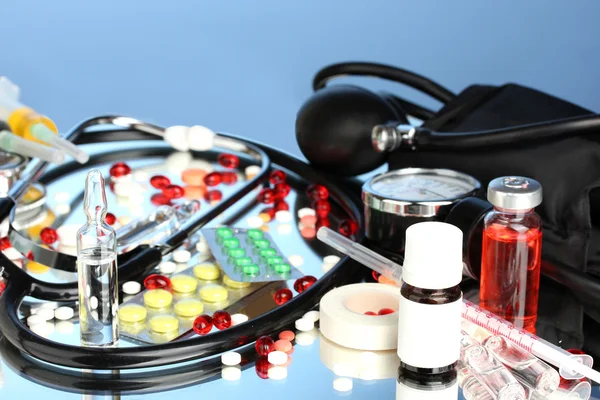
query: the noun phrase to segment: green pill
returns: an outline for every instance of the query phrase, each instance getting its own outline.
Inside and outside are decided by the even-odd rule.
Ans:
[[[248,237],[252,239],[262,239],[264,236],[263,232],[259,229],[249,229],[247,232]]]
[[[264,249],[270,247],[270,243],[268,240],[264,239],[258,239],[254,241],[254,244],[255,248],[260,249]]]
[[[279,264],[275,264],[274,266],[274,270],[278,273],[286,273],[291,271],[291,266],[287,263],[281,263]]]
[[[227,227],[220,227],[216,229],[216,233],[219,237],[224,239],[233,237],[234,234],[232,229]]]
[[[246,255],[246,253],[245,249],[241,248],[231,248],[230,250],[229,248],[228,254],[230,257],[235,258],[242,257]]]
[[[228,238],[223,240],[223,247],[230,249],[239,247],[240,243],[239,239],[232,237],[233,238]]]
[[[257,275],[259,272],[259,267],[255,264],[247,264],[249,265],[244,265],[242,269],[243,273],[249,275]]]
[[[282,264],[284,260],[283,259],[281,256],[271,256],[266,258],[267,263],[269,266],[273,266],[278,264]]]
[[[265,248],[260,250],[259,253],[260,256],[266,258],[273,256],[275,256],[277,253],[275,249],[268,247],[270,248]]]
[[[248,265],[253,264],[253,260],[249,257],[239,257],[234,259],[234,264],[239,267],[242,267]]]

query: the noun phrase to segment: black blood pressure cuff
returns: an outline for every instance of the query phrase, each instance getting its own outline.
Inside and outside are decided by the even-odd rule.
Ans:
[[[547,143],[531,145],[515,144],[508,147],[462,151],[430,151],[398,152],[390,154],[389,163],[390,169],[410,167],[449,168],[469,174],[479,179],[485,189],[489,181],[499,176],[518,175],[534,178],[543,185],[544,201],[537,209],[544,222],[543,255],[545,259],[600,277],[600,135],[589,135],[585,137],[573,137]],[[499,86],[470,86],[437,113],[435,117],[427,121],[424,126],[439,132],[463,132],[502,128],[592,114],[592,112],[568,102],[535,90],[514,84]]]

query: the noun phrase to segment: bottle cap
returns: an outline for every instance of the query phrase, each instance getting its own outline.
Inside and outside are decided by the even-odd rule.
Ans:
[[[460,283],[462,279],[463,262],[462,257],[462,231],[456,226],[441,222],[422,222],[410,226],[406,231],[406,240],[405,259],[403,267],[403,279],[405,283],[423,289],[444,289],[452,287]]]
[[[491,181],[488,186],[487,197],[488,201],[497,207],[512,210],[518,210],[531,209],[539,205],[542,201],[542,188],[540,183],[530,178],[515,176],[497,178]]]

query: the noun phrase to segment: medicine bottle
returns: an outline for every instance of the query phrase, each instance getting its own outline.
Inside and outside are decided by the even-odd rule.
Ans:
[[[461,281],[463,265],[462,258],[462,233],[460,229],[450,224],[439,222],[424,222],[410,226],[406,231],[405,257],[399,309],[398,352],[401,361],[400,368],[410,372],[423,375],[442,374],[454,369],[456,363],[460,355],[462,293],[458,285]]]
[[[512,176],[496,178],[490,182],[487,193],[488,201],[494,205],[494,209],[488,213],[484,219],[484,226],[482,246],[482,260],[480,290],[480,306],[511,322],[518,327],[534,333],[537,316],[540,275],[542,232],[541,220],[534,210],[542,201],[542,186],[536,181],[527,177]]]

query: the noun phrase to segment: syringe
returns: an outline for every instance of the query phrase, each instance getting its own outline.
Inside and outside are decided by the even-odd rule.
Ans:
[[[496,335],[502,336],[546,362],[558,368],[561,376],[566,379],[579,379],[586,377],[600,384],[600,372],[592,370],[593,359],[588,355],[580,355],[572,354],[561,348],[537,336],[516,327],[511,323],[493,314],[466,300],[463,300],[462,317],[486,329]],[[401,266],[365,247],[348,239],[325,227],[321,227],[317,233],[317,238],[327,244],[373,270],[401,284]]]
[[[0,77],[0,120],[6,121],[11,128],[13,133],[25,139],[49,145],[70,155],[77,161],[82,164],[88,161],[89,155],[80,149],[74,144],[66,140],[59,136],[58,131],[55,125],[51,120],[19,102],[19,88],[5,77]]]
[[[27,140],[13,134],[13,133],[6,130],[0,130],[0,150],[18,154],[26,157],[35,158],[52,163],[59,164],[64,161],[64,154],[62,151]]]

